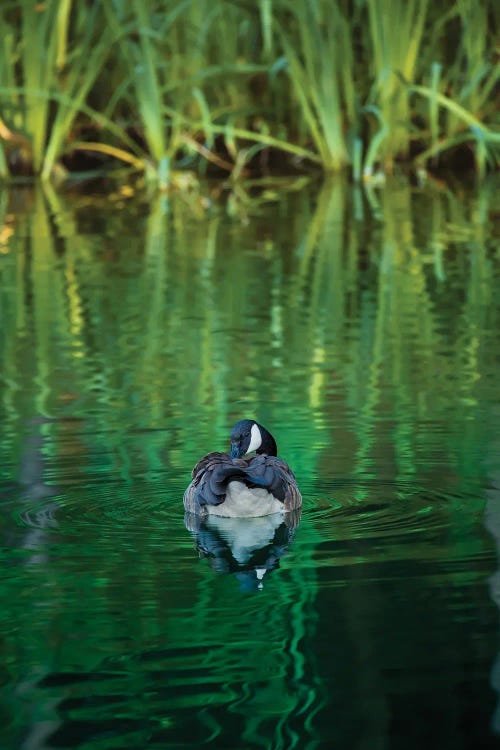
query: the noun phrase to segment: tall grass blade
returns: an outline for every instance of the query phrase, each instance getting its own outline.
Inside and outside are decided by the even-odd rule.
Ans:
[[[490,159],[494,165],[498,163],[500,152],[500,133],[489,129],[475,116],[459,104],[443,94],[438,93],[428,87],[415,85],[410,87],[410,91],[433,101],[452,114],[464,125],[468,127],[468,132],[458,140],[454,138],[446,139],[440,148],[436,147],[425,153],[426,157],[430,152],[434,155],[440,150],[445,150],[458,142],[470,141],[475,144],[475,156],[480,175],[484,175],[486,162]],[[421,154],[418,160],[423,160],[425,156]]]
[[[59,5],[59,11],[57,17],[57,41],[56,64],[57,71],[62,71],[66,64],[68,55],[68,51],[67,47],[68,43],[68,36],[70,16],[71,12],[72,0],[60,0]]]
[[[351,30],[336,0],[328,6],[318,0],[305,3],[286,2],[285,7],[295,20],[293,31],[281,30],[281,39],[288,62],[291,85],[297,99],[305,130],[310,136],[326,170],[338,171],[350,163],[351,159],[345,134],[344,119],[344,108],[352,114],[355,109],[354,85],[352,81],[353,65]]]
[[[57,35],[57,17],[54,3],[39,4],[22,3],[22,18],[22,82],[25,93],[24,99],[25,127],[28,135],[31,140],[33,167],[36,173],[40,173],[44,159],[47,137],[49,129],[49,97],[35,98],[30,95],[29,91],[39,91],[52,92],[57,85],[56,76]]]
[[[35,172],[45,180],[60,167],[63,156],[70,169],[76,160],[66,158],[88,139],[93,151],[143,169],[149,178],[165,188],[174,169],[190,166],[205,156],[226,169],[231,160],[239,166],[232,175],[242,174],[253,144],[279,150],[293,158],[319,164],[326,173],[351,167],[356,180],[379,171],[390,172],[398,161],[438,157],[446,151],[472,145],[479,174],[498,162],[498,105],[496,92],[500,83],[500,62],[495,52],[500,18],[494,0],[452,0],[445,8],[428,0],[261,0],[104,0],[98,2],[3,0],[0,9],[0,117],[10,135],[2,140],[0,174]],[[266,154],[261,164],[271,163]]]
[[[374,80],[370,103],[378,107],[388,135],[383,147],[382,161],[385,169],[391,172],[395,158],[408,156],[411,115],[409,107],[407,85],[413,82],[418,74],[417,63],[420,58],[420,50],[423,43],[428,6],[428,0],[409,0],[405,2],[398,0],[367,0],[368,17],[372,50],[371,60]]]
[[[438,120],[438,104],[437,97],[441,72],[441,65],[436,62],[432,64],[431,75],[431,87],[430,85],[431,96],[429,100],[429,117],[431,137],[431,149],[436,148],[438,140],[439,125]]]
[[[56,98],[57,110],[53,120],[44,158],[41,174],[43,179],[47,179],[53,171],[56,162],[63,152],[65,144],[68,140],[72,125],[77,115],[81,112],[89,92],[102,71],[105,63],[112,47],[113,39],[108,28],[102,25],[102,18],[98,4],[86,12],[85,29],[80,41],[77,59],[73,62],[64,82],[64,100]]]

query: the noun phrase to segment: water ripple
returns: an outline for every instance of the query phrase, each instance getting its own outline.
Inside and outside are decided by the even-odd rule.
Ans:
[[[473,507],[479,502],[474,492],[426,488],[407,482],[400,483],[364,480],[338,483],[323,494],[305,494],[304,517],[329,539],[356,539],[372,537],[390,537],[431,532],[441,530],[450,525],[455,514],[464,506]],[[163,487],[145,482],[127,486],[117,482],[101,482],[98,486],[52,497],[40,497],[30,500],[24,499],[12,509],[11,516],[17,526],[57,531],[66,535],[82,533],[91,527],[99,530],[100,535],[124,532],[138,536],[173,525],[177,534],[182,535],[182,487],[166,494]],[[177,495],[178,502],[171,501]]]
[[[344,483],[332,492],[333,500],[321,497],[306,504],[305,514],[315,525],[322,524],[329,538],[336,540],[346,539],[391,538],[407,535],[430,534],[444,529],[450,526],[457,512],[466,504],[469,509],[478,505],[478,496],[473,492],[426,488],[407,482],[402,483],[365,480],[361,482]]]
[[[177,520],[181,529],[183,516],[182,501],[182,493],[179,493],[179,503],[166,502],[163,489],[153,488],[141,484],[132,488],[116,482],[101,482],[97,488],[79,488],[64,494],[38,499],[28,500],[24,499],[11,510],[11,516],[17,526],[35,529],[53,530],[65,535],[78,534],[93,529],[101,535],[125,532],[129,535],[141,535],[150,532],[152,528],[162,528]]]

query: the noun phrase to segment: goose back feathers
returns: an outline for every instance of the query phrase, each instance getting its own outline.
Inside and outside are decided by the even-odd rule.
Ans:
[[[276,456],[277,449],[274,439],[267,430],[252,420],[243,420],[233,427],[231,435],[231,454],[218,452],[209,453],[197,463],[192,472],[192,480],[184,495],[184,506],[187,511],[205,516],[210,514],[222,516],[241,517],[245,516],[252,517],[292,511],[301,507],[302,499],[292,471],[286,462]],[[244,457],[244,453],[256,450],[256,455]]]

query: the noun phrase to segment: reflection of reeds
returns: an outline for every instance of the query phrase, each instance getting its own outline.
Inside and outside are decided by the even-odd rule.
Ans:
[[[41,413],[53,420],[43,424],[44,456],[50,479],[66,490],[61,510],[73,491],[80,501],[75,517],[90,517],[85,527],[88,560],[50,554],[42,570],[51,587],[32,585],[49,612],[75,596],[71,564],[100,638],[116,639],[110,612],[122,612],[139,644],[148,643],[150,663],[164,662],[170,678],[177,668],[176,648],[194,647],[196,656],[182,652],[182,669],[193,669],[191,691],[172,695],[169,710],[188,709],[212,739],[222,732],[221,712],[228,705],[242,719],[244,743],[290,747],[315,747],[315,720],[323,700],[317,666],[309,650],[317,628],[314,603],[318,586],[316,564],[330,564],[333,553],[320,549],[326,532],[310,513],[311,497],[322,495],[333,504],[332,478],[357,477],[353,500],[369,495],[368,477],[400,483],[432,481],[437,453],[439,469],[475,479],[481,470],[477,457],[488,439],[488,424],[475,418],[498,388],[493,374],[498,346],[498,258],[491,249],[487,219],[495,195],[486,191],[464,202],[449,193],[413,191],[404,183],[390,182],[376,195],[377,218],[357,188],[333,181],[316,194],[302,191],[269,204],[248,204],[245,225],[215,209],[212,218],[197,217],[183,199],[158,197],[148,206],[132,201],[120,213],[101,196],[88,208],[48,189],[38,191],[23,217],[3,206],[8,224],[0,257],[2,329],[1,447],[15,467],[21,461],[23,421]],[[232,595],[220,596],[207,566],[194,567],[189,540],[180,539],[173,518],[182,519],[181,497],[191,466],[203,451],[224,448],[232,419],[255,415],[272,428],[304,491],[305,513],[295,542],[261,597],[240,597],[236,614]],[[140,654],[128,643],[116,658],[134,689],[151,685]],[[153,691],[144,699],[151,717],[164,711],[166,702]],[[189,582],[185,589],[169,586],[168,574]],[[159,518],[140,508],[153,496]],[[360,671],[359,685],[370,680],[369,668]],[[18,620],[32,634],[23,611]],[[134,618],[127,616],[133,590]],[[206,704],[206,684],[210,685],[212,703]],[[237,586],[231,578],[217,586]],[[163,716],[162,732],[170,728]]]
[[[299,472],[312,477],[331,451],[340,451],[345,470],[374,475],[381,452],[393,454],[397,476],[411,477],[432,421],[453,417],[457,424],[477,407],[483,366],[489,366],[493,347],[493,267],[483,223],[489,206],[486,191],[477,204],[477,222],[471,224],[451,194],[434,194],[431,200],[398,181],[380,193],[381,221],[359,223],[349,218],[353,195],[341,182],[325,185],[311,206],[306,193],[288,197],[295,217],[292,225],[269,220],[264,206],[242,233],[236,224],[216,218],[195,220],[184,201],[172,201],[168,209],[162,198],[152,205],[133,238],[126,233],[120,241],[80,236],[71,207],[49,190],[37,193],[28,223],[29,243],[24,250],[16,233],[9,238],[4,291],[8,319],[14,319],[8,289],[16,284],[24,291],[16,296],[16,325],[5,327],[4,371],[11,384],[3,398],[12,420],[16,390],[24,389],[33,372],[32,408],[45,415],[71,412],[72,406],[94,418],[108,472],[120,469],[122,475],[161,470],[163,450],[167,447],[176,470],[184,471],[201,448],[224,447],[230,422],[245,413],[277,425],[284,451]],[[161,430],[147,444],[127,434],[132,426]],[[296,429],[307,434],[308,452],[293,436]],[[20,360],[28,339],[37,357]],[[462,407],[458,414],[450,405],[450,388]],[[418,217],[424,211],[428,227]]]

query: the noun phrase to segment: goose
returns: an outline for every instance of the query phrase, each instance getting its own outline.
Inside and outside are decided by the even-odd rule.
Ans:
[[[205,517],[211,515],[231,517],[255,517],[298,510],[302,504],[302,498],[292,471],[286,462],[278,458],[276,441],[268,430],[251,418],[238,421],[231,431],[231,453],[213,452],[208,454],[197,463],[192,472],[192,480],[184,494],[183,503],[186,511]]]

